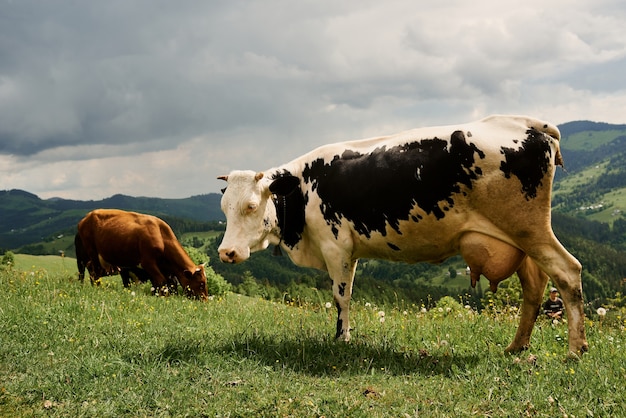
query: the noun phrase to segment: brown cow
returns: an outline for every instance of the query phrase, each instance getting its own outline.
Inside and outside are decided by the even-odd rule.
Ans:
[[[160,291],[168,285],[168,277],[174,276],[188,293],[206,300],[208,296],[204,265],[196,265],[181,246],[170,227],[162,220],[154,216],[113,209],[97,209],[87,214],[78,224],[78,232],[82,245],[91,265],[89,272],[95,282],[101,277],[103,271],[112,266],[117,266],[123,269],[133,269],[140,265],[152,279],[154,288]]]

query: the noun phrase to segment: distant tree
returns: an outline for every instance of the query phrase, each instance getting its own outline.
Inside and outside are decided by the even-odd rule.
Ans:
[[[521,284],[516,273],[513,276],[506,280],[499,283],[497,291],[493,292],[489,290],[485,292],[483,297],[481,298],[481,302],[484,307],[491,309],[496,312],[502,312],[509,307],[521,307],[522,301],[523,301]]]
[[[215,272],[209,264],[209,256],[196,248],[185,246],[183,247],[195,264],[204,264],[204,268],[207,281],[207,290],[210,296],[221,296],[232,290],[232,287],[221,275]]]
[[[15,265],[15,256],[13,252],[11,251],[6,251],[3,256],[0,262],[1,265],[10,267]]]
[[[456,278],[457,274],[456,268],[452,266],[448,267],[449,277],[452,279]]]
[[[235,291],[241,294],[252,297],[256,297],[261,296],[261,287],[256,280],[250,271],[246,271],[243,276],[243,280],[240,285],[236,286]]]

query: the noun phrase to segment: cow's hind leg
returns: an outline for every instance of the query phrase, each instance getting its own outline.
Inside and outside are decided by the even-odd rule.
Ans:
[[[574,356],[579,356],[588,350],[588,343],[585,336],[583,302],[581,274],[582,267],[578,260],[573,256],[553,237],[552,245],[537,245],[528,253],[542,270],[548,274],[559,291],[564,303],[568,321],[569,343],[569,355]]]
[[[98,262],[98,265],[91,260],[87,262],[86,267],[89,274],[90,278],[91,285],[96,285],[100,286],[101,282],[100,278],[105,275],[102,273],[102,269]]]
[[[548,278],[524,252],[500,240],[479,233],[471,232],[462,236],[460,240],[460,251],[471,270],[472,287],[478,281],[481,274],[489,280],[491,291],[495,293],[499,282],[508,278],[516,271],[521,281],[523,297],[522,313],[515,338],[504,351],[509,352],[514,352],[523,350],[529,347],[531,333],[537,316],[542,297]]]
[[[128,269],[126,268],[121,268],[119,273],[122,279],[123,286],[126,288],[129,288],[131,283],[130,273]]]
[[[539,312],[543,297],[543,294],[548,281],[548,276],[528,257],[526,257],[517,271],[521,283],[523,296],[523,303],[521,309],[521,316],[517,331],[513,340],[505,350],[507,352],[516,352],[524,350],[529,347],[531,334]]]

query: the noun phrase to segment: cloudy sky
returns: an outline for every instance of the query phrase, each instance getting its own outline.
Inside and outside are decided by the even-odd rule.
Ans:
[[[178,198],[219,191],[222,185],[215,177],[235,169],[261,170],[276,166],[324,143],[389,134],[416,127],[467,122],[495,113],[529,114],[557,124],[580,119],[626,124],[626,4],[621,0],[432,1],[394,0],[254,0],[149,0],[0,0],[0,190],[24,189],[43,198],[58,197],[94,201],[116,194]]]

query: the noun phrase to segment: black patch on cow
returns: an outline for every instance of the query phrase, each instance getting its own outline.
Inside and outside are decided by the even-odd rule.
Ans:
[[[338,289],[339,295],[343,297],[345,294],[346,283],[345,282],[341,282],[338,286]]]
[[[289,248],[293,248],[300,240],[304,229],[305,221],[305,209],[306,201],[300,187],[300,179],[285,171],[271,176],[274,180],[270,186],[270,190],[274,195],[274,201],[278,221],[278,225],[281,231],[281,236],[283,241]]]
[[[417,205],[425,212],[441,220],[445,215],[444,209],[450,209],[454,204],[453,194],[462,192],[463,187],[472,188],[472,182],[482,174],[482,170],[475,165],[477,158],[484,158],[484,153],[472,143],[468,143],[462,131],[454,131],[449,141],[437,138],[415,141],[389,148],[382,146],[367,154],[347,150],[327,163],[321,157],[306,164],[303,173],[304,182],[312,184],[312,190],[318,193],[322,202],[320,210],[337,238],[339,226],[343,218],[352,222],[357,232],[368,237],[376,230],[385,236],[387,223],[400,234],[399,221],[409,219],[411,210]],[[411,215],[411,220],[418,222],[418,218]]]
[[[501,152],[505,157],[505,161],[502,162],[500,167],[506,178],[511,178],[511,175],[515,175],[520,181],[522,186],[522,190],[527,200],[534,199],[537,195],[537,190],[541,185],[546,173],[551,166],[551,157],[552,153],[550,145],[543,133],[531,128],[527,132],[527,138],[523,140],[519,149],[515,149],[506,147],[501,147]]]
[[[342,333],[342,327],[343,321],[340,319],[338,319],[337,322],[337,326],[335,338],[337,339],[341,337]]]
[[[392,250],[396,251],[400,251],[400,248],[394,244],[389,242],[387,242],[387,244]]]
[[[335,338],[339,338],[341,336],[342,332],[343,325],[343,321],[340,317],[342,310],[338,302],[336,305],[338,313],[337,325],[336,330],[336,334]]]

